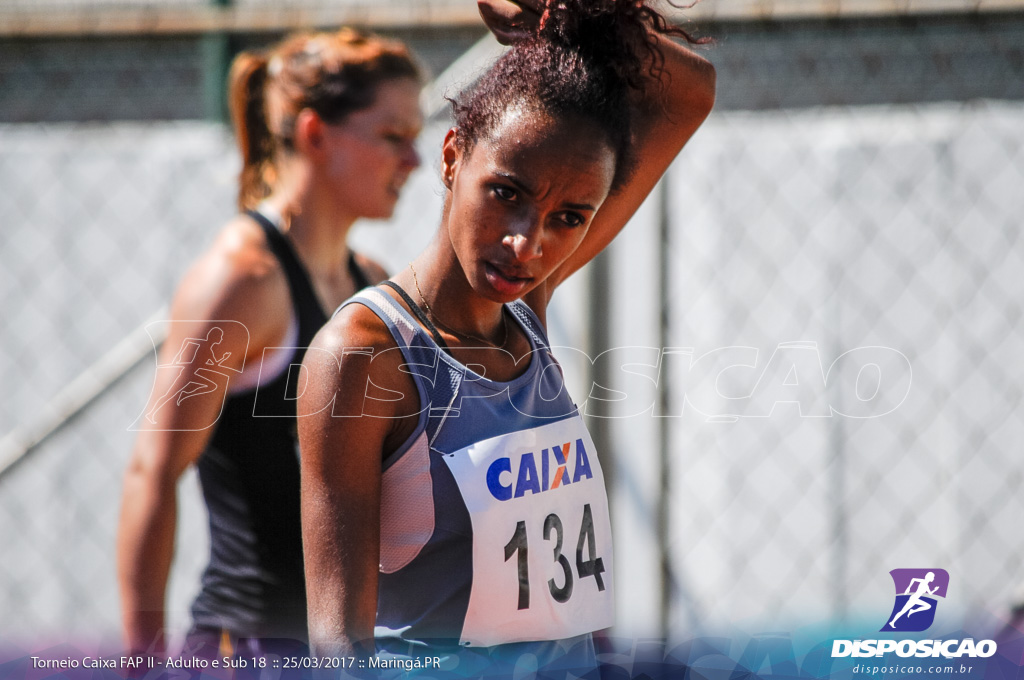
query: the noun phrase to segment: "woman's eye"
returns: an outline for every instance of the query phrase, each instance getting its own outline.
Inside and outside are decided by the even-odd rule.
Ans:
[[[565,225],[571,227],[578,227],[585,223],[585,219],[577,213],[568,212],[570,213],[563,213],[560,218]]]
[[[381,136],[386,141],[392,144],[404,146],[415,143],[416,135],[404,130],[392,130],[390,131],[384,131]]]
[[[496,197],[504,201],[511,201],[515,199],[517,195],[517,193],[515,189],[502,185],[493,185],[492,190]]]

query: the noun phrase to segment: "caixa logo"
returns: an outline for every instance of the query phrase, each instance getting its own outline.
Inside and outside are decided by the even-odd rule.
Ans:
[[[946,598],[950,578],[947,571],[936,568],[919,569],[895,569],[890,572],[895,588],[895,600],[891,612],[880,632],[923,632],[933,624],[938,605],[938,598]],[[901,657],[990,657],[997,651],[996,643],[990,639],[976,642],[971,638],[965,639],[947,639],[897,640],[893,639],[837,640],[833,642],[832,657],[870,657],[894,653]]]
[[[487,487],[493,497],[500,501],[523,497],[527,493],[536,494],[552,490],[593,477],[590,460],[582,439],[577,439],[574,445],[568,442],[544,449],[538,454],[531,452],[523,453],[513,466],[513,459],[509,457],[498,458],[492,462],[487,471],[486,478]]]
[[[933,623],[938,602],[936,598],[946,598],[949,581],[949,574],[943,569],[932,568],[928,569],[895,569],[890,572],[896,591],[895,602],[887,622],[879,631],[918,632],[927,630]]]

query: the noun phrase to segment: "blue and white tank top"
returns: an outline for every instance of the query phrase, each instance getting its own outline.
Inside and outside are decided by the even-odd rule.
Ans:
[[[613,624],[613,573],[610,524],[603,475],[593,443],[575,404],[565,390],[561,368],[551,354],[542,324],[525,303],[517,301],[505,307],[529,338],[532,349],[527,369],[508,383],[489,380],[444,352],[402,306],[380,289],[371,287],[346,302],[364,304],[385,323],[400,349],[423,406],[414,434],[383,463],[379,592],[376,635],[379,651],[418,654],[457,648],[513,657],[529,651],[541,665],[593,662],[592,632]]]

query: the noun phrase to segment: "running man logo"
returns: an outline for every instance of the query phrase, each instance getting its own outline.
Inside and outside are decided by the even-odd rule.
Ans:
[[[934,568],[931,569],[895,569],[890,572],[894,582],[896,593],[893,609],[882,631],[915,632],[925,631],[933,624],[937,603],[936,597],[946,598],[949,576],[945,570]]]
[[[577,439],[575,445],[575,456],[572,456],[572,443],[568,442],[540,451],[540,467],[538,471],[537,456],[534,452],[523,453],[519,458],[514,471],[511,457],[496,458],[489,467],[486,476],[487,487],[494,498],[500,501],[523,497],[527,492],[535,494],[552,490],[593,477],[590,461],[582,439]],[[570,472],[569,458],[573,458]]]
[[[214,425],[219,418],[226,398],[229,380],[241,373],[241,369],[225,364],[234,354],[224,346],[247,349],[249,337],[246,327],[237,321],[223,320],[212,322],[176,321],[168,323],[167,337],[170,344],[162,351],[174,351],[173,356],[162,363],[158,360],[152,393],[144,411],[129,428],[129,430],[193,431],[204,430]],[[150,324],[146,329],[157,348],[157,324]],[[182,409],[200,401],[205,402],[202,409]],[[187,331],[206,325],[209,329],[204,332],[192,333]]]

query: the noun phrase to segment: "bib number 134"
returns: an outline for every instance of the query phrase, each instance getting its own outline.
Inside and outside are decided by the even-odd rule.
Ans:
[[[553,560],[562,571],[561,578],[552,577],[546,582],[551,595],[556,602],[565,603],[572,597],[574,586],[574,574],[569,558],[562,552],[564,539],[563,522],[557,514],[551,513],[544,519],[542,536],[546,542],[554,541]],[[590,504],[585,504],[578,536],[575,559],[577,579],[593,577],[600,592],[605,590],[603,575],[605,569],[603,559],[597,556],[596,538]],[[512,537],[504,547],[504,554],[506,563],[515,555],[519,588],[518,593],[518,610],[529,609],[531,594],[529,571],[527,526],[525,521],[518,521]]]

